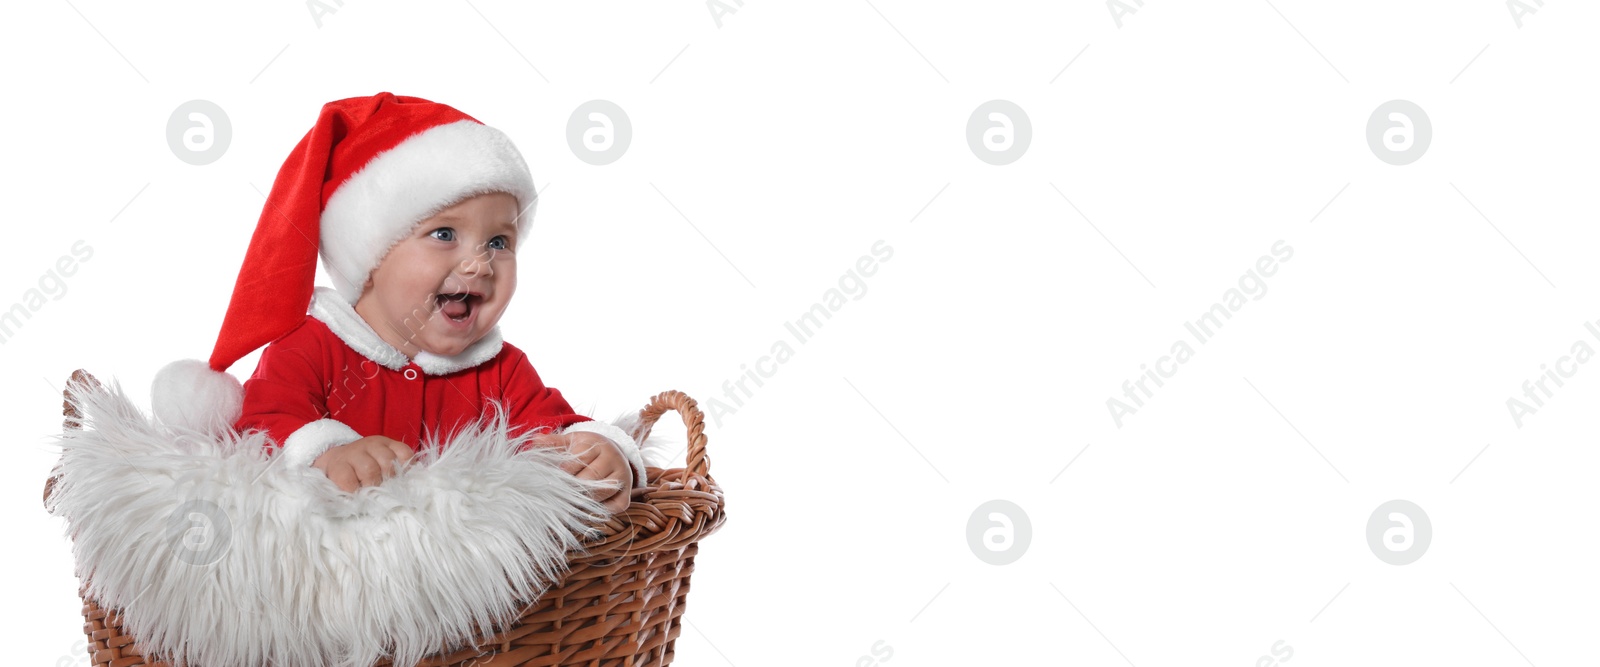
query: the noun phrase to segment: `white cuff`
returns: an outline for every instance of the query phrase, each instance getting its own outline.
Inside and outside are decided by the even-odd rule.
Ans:
[[[574,432],[589,432],[601,435],[613,441],[628,460],[634,473],[634,487],[638,488],[647,485],[645,466],[639,447],[628,433],[618,426],[596,420],[573,423],[560,432],[564,434]]]
[[[361,435],[342,422],[329,418],[310,422],[298,429],[285,440],[280,456],[285,458],[287,464],[295,466],[308,466],[324,452],[334,446],[345,444],[361,439]]]

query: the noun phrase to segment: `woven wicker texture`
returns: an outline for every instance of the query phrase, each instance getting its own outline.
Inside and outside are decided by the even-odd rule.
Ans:
[[[604,523],[599,536],[584,543],[585,552],[568,554],[569,573],[523,610],[517,622],[476,639],[480,648],[432,655],[414,667],[663,667],[672,663],[700,539],[717,531],[726,519],[723,492],[710,475],[703,416],[693,399],[678,391],[665,391],[653,397],[643,409],[633,437],[642,442],[665,411],[677,411],[689,432],[686,468],[647,468],[647,486],[633,489],[630,506]],[[146,656],[135,639],[124,633],[115,610],[104,610],[92,599],[85,598],[83,612],[91,665],[98,667],[169,667],[168,663]],[[64,394],[63,412],[65,429],[80,428],[79,417]],[[77,370],[69,382],[99,386],[97,381],[85,371]],[[45,499],[49,497],[55,474],[45,485]],[[373,667],[397,667],[382,659]]]

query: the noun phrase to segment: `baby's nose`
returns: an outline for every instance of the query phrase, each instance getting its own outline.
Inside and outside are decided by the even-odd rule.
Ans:
[[[462,273],[469,276],[481,275],[490,276],[494,275],[493,263],[494,255],[493,250],[480,254],[475,254],[464,259],[458,266]]]

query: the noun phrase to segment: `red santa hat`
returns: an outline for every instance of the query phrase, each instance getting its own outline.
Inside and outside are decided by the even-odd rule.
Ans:
[[[445,104],[383,92],[373,96],[342,99],[323,105],[316,123],[291,152],[275,178],[244,259],[209,363],[191,359],[174,362],[157,373],[152,390],[152,405],[157,417],[167,424],[217,433],[230,428],[242,409],[242,384],[226,371],[233,363],[303,323],[313,294],[317,260],[320,255],[339,295],[352,305],[359,299],[367,278],[393,245],[409,235],[416,223],[468,197],[491,192],[511,193],[519,202],[518,244],[524,239],[537,197],[526,162],[510,140],[501,132]]]

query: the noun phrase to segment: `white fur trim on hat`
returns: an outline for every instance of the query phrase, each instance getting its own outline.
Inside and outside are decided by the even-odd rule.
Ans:
[[[213,371],[205,361],[185,359],[168,364],[158,371],[152,382],[152,410],[157,420],[169,426],[184,428],[208,434],[219,434],[230,430],[241,414],[243,393],[242,384],[229,373]]]
[[[470,119],[431,127],[408,138],[394,148],[379,154],[344,182],[330,198],[320,218],[320,252],[339,295],[352,305],[359,299],[367,277],[394,244],[406,237],[417,223],[471,195],[504,191],[516,197],[520,209],[518,246],[526,236],[527,225],[532,218],[537,196],[527,164],[513,143],[503,132]]]

